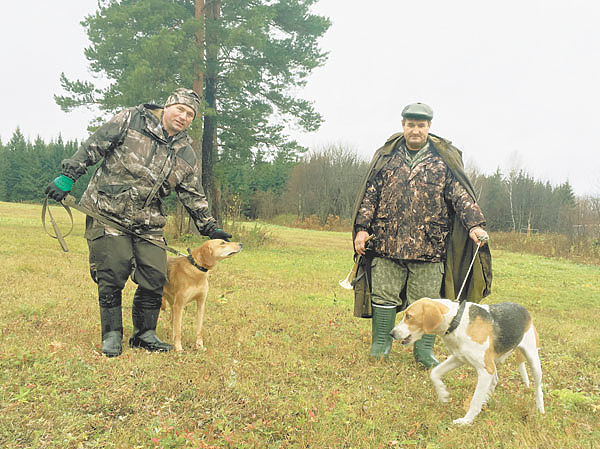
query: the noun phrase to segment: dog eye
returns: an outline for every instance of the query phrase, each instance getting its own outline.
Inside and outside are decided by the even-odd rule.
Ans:
[[[407,320],[411,318],[411,315],[409,313],[405,312],[404,315],[404,319]]]

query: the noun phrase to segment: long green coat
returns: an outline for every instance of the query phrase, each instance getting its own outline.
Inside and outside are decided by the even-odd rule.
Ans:
[[[451,231],[445,261],[445,273],[440,294],[442,298],[456,299],[466,275],[476,249],[474,242],[469,238],[468,231],[451,211],[453,215]],[[492,273],[492,266],[491,255],[488,244],[480,247],[467,282],[460,299],[464,299],[474,302],[479,302],[491,293]],[[445,162],[454,175],[475,201],[476,196],[471,183],[464,171],[461,151],[452,145],[450,141],[434,135],[429,135],[435,149]],[[404,140],[403,133],[396,133],[389,138],[383,146],[376,151],[355,202],[353,214],[353,241],[355,237],[354,226],[367,185],[387,162],[389,156]],[[364,296],[355,289],[355,302],[354,315],[360,317],[371,317],[371,307],[370,300],[365,300]]]

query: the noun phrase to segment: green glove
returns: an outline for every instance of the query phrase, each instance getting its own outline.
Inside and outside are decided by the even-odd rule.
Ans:
[[[209,238],[212,239],[221,239],[227,241],[233,236],[220,228],[217,228],[209,234]]]
[[[74,183],[74,180],[64,175],[60,175],[53,181],[48,185],[45,191],[46,194],[59,203],[71,190]]]

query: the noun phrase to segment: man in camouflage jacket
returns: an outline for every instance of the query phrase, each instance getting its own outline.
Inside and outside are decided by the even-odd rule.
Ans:
[[[102,161],[92,178],[80,201],[81,206],[112,220],[145,238],[140,238],[114,228],[88,216],[85,234],[90,252],[90,269],[92,277],[98,286],[102,333],[102,353],[112,358],[121,354],[123,333],[121,305],[122,290],[129,276],[138,286],[133,298],[132,317],[134,329],[129,341],[130,347],[140,347],[152,351],[168,351],[173,347],[159,340],[155,331],[161,304],[162,291],[166,280],[166,251],[144,239],[151,239],[164,243],[163,230],[166,223],[166,216],[163,200],[174,190],[200,232],[213,238],[229,239],[231,235],[218,228],[214,219],[210,216],[207,201],[199,181],[199,165],[186,130],[193,120],[200,105],[200,99],[192,90],[178,89],[168,98],[164,107],[146,104],[123,110],[102,126],[84,142],[75,154],[62,162],[62,174],[47,187],[46,194],[60,202],[71,189],[74,182],[87,171],[88,167]]]
[[[473,242],[484,242],[489,238],[482,228],[486,221],[475,200],[471,185],[463,171],[460,152],[443,139],[428,134],[433,112],[427,105],[418,103],[407,106],[403,111],[403,134],[395,134],[375,156],[363,189],[359,196],[354,216],[354,241],[356,253],[365,255],[368,238],[370,252],[373,256],[371,264],[372,337],[371,358],[388,357],[392,342],[389,332],[394,327],[396,310],[403,309],[421,297],[440,297],[443,289],[449,245],[454,228],[461,227],[468,232]],[[415,358],[428,368],[438,363],[432,352],[435,336],[426,335],[414,345]],[[489,278],[491,283],[491,258]],[[454,297],[451,292],[445,297]]]

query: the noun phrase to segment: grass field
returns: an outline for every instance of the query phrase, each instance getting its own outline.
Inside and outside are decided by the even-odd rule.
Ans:
[[[453,401],[447,405],[437,402],[426,371],[418,368],[409,349],[394,344],[389,362],[369,363],[370,321],[352,317],[352,294],[337,285],[350,269],[352,250],[349,234],[295,229],[265,225],[271,239],[261,247],[246,246],[241,254],[220,264],[211,276],[204,340],[207,352],[193,351],[193,309],[184,315],[184,353],[152,354],[126,347],[121,358],[107,359],[100,355],[99,315],[95,287],[87,272],[87,249],[83,235],[83,215],[76,213],[75,232],[67,240],[70,250],[67,254],[40,228],[40,206],[0,203],[1,266],[0,271],[0,448],[403,448],[407,449],[504,448],[596,448],[600,439],[600,268],[499,250],[492,245],[495,282],[488,303],[511,300],[527,306],[533,314],[540,335],[546,407],[546,415],[536,415],[533,392],[522,385],[512,357],[499,369],[500,381],[494,396],[470,428],[454,427],[451,420],[463,416],[476,382],[472,368],[461,368],[446,377]],[[124,296],[125,339],[132,333],[130,315],[133,284],[128,284]],[[160,316],[158,334],[170,341],[167,313]],[[447,356],[439,341],[434,350],[440,358]],[[59,224],[65,229],[68,220],[61,215]],[[183,250],[186,244],[169,243]]]

